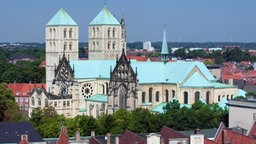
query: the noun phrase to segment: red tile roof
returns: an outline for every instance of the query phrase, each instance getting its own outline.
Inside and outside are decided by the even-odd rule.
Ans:
[[[8,84],[8,88],[13,90],[13,93],[15,97],[29,97],[29,91],[33,89],[35,86],[38,87],[42,87],[46,88],[46,84],[36,83],[37,84],[29,83],[10,83],[12,84]]]
[[[69,142],[69,138],[67,134],[67,131],[65,126],[62,126],[60,136],[59,134],[59,138],[57,142],[55,143],[58,144],[68,144]]]
[[[188,137],[187,136],[172,129],[166,126],[165,126],[161,129],[160,133],[162,137],[163,137],[166,144],[170,143],[169,142],[169,139],[172,138],[190,138]]]
[[[119,138],[119,143],[122,144],[135,144],[133,143],[140,144],[146,144],[147,142],[147,140],[140,136],[128,130],[126,130]]]
[[[241,134],[237,132],[230,130],[232,129],[225,128],[224,124],[222,122],[219,127],[214,141],[218,143],[224,143],[222,142],[226,143],[239,144],[254,144],[256,143],[256,139],[254,139],[251,137],[244,135]],[[223,138],[224,136],[224,140]]]
[[[254,121],[254,122],[250,130],[249,130],[247,135],[251,137],[252,137],[256,136],[256,121]]]
[[[248,76],[252,77],[256,77],[256,70],[248,70],[247,72]]]
[[[45,67],[46,65],[46,60],[43,60],[39,66],[40,67]]]
[[[129,59],[134,60],[134,59],[138,61],[147,61],[148,57],[144,56],[126,56],[128,60]]]
[[[204,138],[204,144],[218,144],[218,143],[213,141],[206,138]]]
[[[98,141],[97,140],[93,135],[89,140],[89,144],[102,144]]]

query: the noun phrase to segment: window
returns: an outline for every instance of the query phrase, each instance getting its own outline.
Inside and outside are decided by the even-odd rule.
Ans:
[[[41,100],[42,99],[38,98],[38,105],[41,106]]]
[[[45,106],[48,106],[48,99],[45,98]]]
[[[188,94],[185,90],[184,95],[184,104],[188,104]]]
[[[165,90],[165,98],[166,102],[169,102],[169,91],[167,90]]]
[[[152,92],[153,88],[150,88],[149,91],[149,102],[152,102]]]
[[[69,38],[72,38],[72,28],[70,28],[69,31]]]
[[[145,97],[146,93],[144,92],[142,92],[142,103],[145,103]]]
[[[72,50],[72,43],[70,41],[69,46],[69,50]]]
[[[63,105],[65,108],[66,104],[66,101],[63,101]]]
[[[229,100],[229,95],[227,95],[227,100]]]
[[[176,91],[172,90],[172,98],[176,97],[175,96],[175,92]]]
[[[34,106],[35,105],[35,101],[33,96],[31,99],[31,105]]]
[[[110,46],[111,42],[109,40],[108,45],[108,47],[106,48],[110,49]]]
[[[197,91],[195,94],[195,102],[198,101],[199,101],[200,97],[200,92]]]
[[[231,99],[233,99],[233,93],[231,96]]]
[[[93,41],[93,49],[95,49],[96,45],[95,46],[95,41]]]
[[[64,51],[66,51],[67,47],[67,43],[65,41],[64,46]]]
[[[63,33],[65,39],[67,35],[67,29],[65,27],[64,31],[64,35]]]
[[[210,102],[210,94],[209,90],[206,94],[206,103],[209,104]]]
[[[67,107],[71,106],[70,105],[70,101],[67,101]]]
[[[18,99],[19,98],[15,97],[15,102],[18,102]]]
[[[156,102],[159,102],[159,91],[157,91],[156,94]]]
[[[99,28],[97,28],[97,31],[95,37],[98,37],[99,35]]]
[[[110,39],[110,34],[111,30],[112,29],[108,28],[108,36]]]
[[[92,38],[95,38],[95,28],[93,28],[92,34]]]
[[[220,102],[220,100],[221,96],[219,94],[218,98],[218,102]]]
[[[25,102],[28,102],[28,97],[26,97],[25,100]]]
[[[114,27],[113,30],[112,35],[114,39],[115,37],[115,31],[116,31]]]
[[[103,92],[101,93],[105,94],[105,87],[103,83],[102,86],[102,90]]]
[[[112,44],[112,49],[115,49],[115,40]]]
[[[23,97],[20,97],[20,102],[23,102]]]
[[[54,105],[54,107],[57,107],[57,102],[55,100]]]
[[[28,110],[28,104],[25,105],[25,110]]]

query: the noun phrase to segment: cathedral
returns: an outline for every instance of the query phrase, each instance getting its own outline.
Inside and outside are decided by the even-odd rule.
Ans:
[[[53,106],[56,110],[58,114],[62,114],[66,117],[73,117],[84,114],[92,116],[96,118],[102,114],[111,114],[120,109],[124,109],[131,111],[137,108],[145,108],[157,113],[163,112],[163,107],[170,101],[174,99],[178,99],[182,106],[190,107],[196,101],[200,100],[206,103],[218,103],[222,98],[231,99],[236,96],[239,90],[235,86],[218,83],[211,73],[202,62],[186,62],[182,61],[174,62],[168,62],[168,49],[166,35],[164,30],[161,53],[162,62],[141,62],[134,60],[130,60],[126,53],[126,33],[125,22],[123,18],[119,21],[114,17],[105,5],[104,7],[93,20],[89,23],[88,40],[88,60],[79,60],[78,55],[78,45],[79,41],[78,28],[77,24],[66,11],[62,8],[54,15],[46,25],[45,31],[46,39],[46,88],[35,87],[30,93],[30,103],[29,114],[33,109],[38,107],[43,108],[48,105]]]

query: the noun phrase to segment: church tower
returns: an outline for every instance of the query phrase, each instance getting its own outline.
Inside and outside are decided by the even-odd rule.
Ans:
[[[108,9],[104,6],[104,7],[94,19],[90,22],[89,26],[89,30],[88,39],[89,37],[88,44],[88,49],[89,47],[88,54],[89,60],[114,60],[117,54],[120,57],[122,53],[122,49],[126,50],[125,33],[122,33],[122,26],[118,20],[114,17]]]
[[[168,43],[167,42],[165,28],[164,30],[163,39],[162,43],[161,54],[161,58],[162,62],[167,62],[168,60],[168,54],[169,56],[168,47]]]
[[[51,85],[54,78],[55,72],[54,73],[55,67],[57,67],[59,63],[59,60],[63,57],[64,52],[68,60],[78,60],[78,25],[63,8],[61,8],[52,18],[47,24],[46,27],[45,31],[46,35],[46,66],[46,90],[48,91]]]

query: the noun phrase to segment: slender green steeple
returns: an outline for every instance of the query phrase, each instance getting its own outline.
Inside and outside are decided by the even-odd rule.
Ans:
[[[167,42],[165,28],[164,30],[163,39],[162,43],[161,54],[161,60],[166,62],[167,60],[168,62],[168,54],[169,56],[168,47],[168,43]]]
[[[47,26],[77,26],[77,24],[70,16],[62,7],[52,18],[47,24]]]

